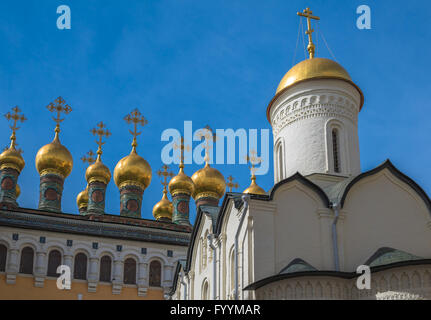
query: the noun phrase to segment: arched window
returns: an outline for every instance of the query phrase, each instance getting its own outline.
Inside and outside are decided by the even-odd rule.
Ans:
[[[234,289],[235,283],[235,251],[236,250],[232,249],[230,257],[230,288],[232,294]]]
[[[277,143],[276,150],[276,158],[278,163],[277,164],[277,180],[280,181],[284,178],[284,163],[283,159],[284,159],[282,142],[281,141]]]
[[[336,129],[332,129],[332,138],[333,154],[334,172],[339,173],[340,173],[340,162],[339,143],[339,137],[338,130]]]
[[[1,244],[0,245],[0,272],[4,272],[6,269],[7,251],[7,247],[5,245]]]
[[[77,279],[86,280],[87,276],[87,256],[83,253],[79,253],[75,256],[74,265],[74,279]]]
[[[209,285],[207,281],[205,279],[204,285],[203,283],[202,294],[202,300],[209,300]]]
[[[56,277],[60,276],[59,275],[57,272],[57,268],[61,265],[61,253],[57,250],[51,250],[48,257],[48,265],[47,276]]]
[[[100,261],[100,276],[99,280],[103,282],[111,282],[111,273],[112,259],[108,256],[103,256]]]
[[[124,273],[123,280],[124,284],[136,284],[136,262],[133,258],[129,258],[125,260],[124,265]]]
[[[20,273],[29,274],[33,274],[34,253],[34,250],[30,247],[26,247],[22,250],[21,254],[20,267]]]
[[[208,247],[207,243],[208,231],[206,231],[202,240],[202,264],[203,268],[206,268],[207,264],[207,263],[208,255],[207,257],[208,251]]]
[[[155,260],[150,263],[149,282],[149,286],[156,287],[160,287],[161,285],[161,264],[159,261]]]

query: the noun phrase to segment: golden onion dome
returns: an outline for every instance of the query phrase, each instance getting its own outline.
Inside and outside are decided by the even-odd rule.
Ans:
[[[334,61],[326,58],[313,58],[311,59],[307,59],[300,62],[291,68],[284,76],[277,87],[276,94],[272,101],[270,103],[267,109],[267,117],[269,121],[269,112],[273,101],[282,91],[304,81],[314,79],[337,79],[345,81],[354,86],[359,92],[361,98],[360,109],[362,108],[364,101],[364,97],[362,92],[358,86],[353,81],[348,73],[341,65]]]
[[[153,215],[156,220],[165,219],[172,220],[173,210],[173,204],[172,204],[167,197],[167,192],[168,191],[164,190],[162,199],[153,207]]]
[[[100,159],[99,155],[96,161],[96,162],[89,166],[86,171],[85,177],[87,181],[88,185],[89,184],[96,181],[101,182],[107,185],[111,179],[111,174],[109,169],[104,165]]]
[[[35,161],[37,170],[41,176],[42,174],[53,173],[58,174],[65,178],[69,175],[72,170],[73,164],[73,160],[72,156],[67,148],[61,144],[58,137],[58,133],[56,132],[54,140],[50,143],[40,148],[36,156],[36,160]]]
[[[194,173],[191,179],[194,183],[195,187],[192,197],[196,200],[203,197],[211,197],[219,199],[224,195],[226,187],[226,183],[224,177],[217,169],[213,168],[207,163],[204,168],[200,169]]]
[[[117,164],[114,170],[114,180],[118,188],[122,189],[121,188],[126,185],[136,185],[140,187],[145,190],[151,182],[152,173],[151,167],[147,161],[136,153],[135,147],[134,146],[131,152],[128,156],[121,159]]]
[[[77,197],[76,200],[78,208],[79,209],[87,207],[88,205],[89,199],[88,190],[86,187],[86,189],[80,192]]]
[[[193,192],[195,188],[193,180],[188,176],[184,173],[183,169],[184,165],[180,163],[180,169],[177,175],[172,178],[169,183],[169,191],[171,194],[173,196],[177,194],[183,193],[184,194],[191,195]]]
[[[17,150],[15,148],[14,144],[12,143],[10,147],[0,154],[0,170],[7,168],[14,169],[18,171],[20,173],[24,167],[25,166],[25,162],[21,155],[21,153]]]
[[[306,80],[320,78],[334,78],[343,80],[352,81],[348,73],[341,65],[334,61],[329,59],[323,58],[314,58],[312,59],[307,59],[300,62],[291,68],[285,75],[282,79],[276,91],[276,93],[297,83]]]
[[[253,175],[251,179],[252,181],[249,187],[243,191],[243,193],[248,194],[253,194],[266,195],[266,193],[264,189],[257,185],[256,181],[256,177],[254,176]]]
[[[18,198],[21,193],[21,190],[18,184],[16,184],[16,198]]]

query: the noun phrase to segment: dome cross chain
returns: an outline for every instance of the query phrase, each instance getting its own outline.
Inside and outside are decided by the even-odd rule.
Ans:
[[[302,12],[304,13],[298,12],[297,11],[297,15],[301,17],[305,17],[307,20],[307,29],[305,33],[308,35],[309,43],[307,47],[307,49],[309,53],[309,58],[313,60],[315,53],[315,46],[312,40],[312,34],[315,30],[311,28],[311,19],[316,20],[320,20],[320,18],[316,16],[312,16],[313,12],[308,7]]]

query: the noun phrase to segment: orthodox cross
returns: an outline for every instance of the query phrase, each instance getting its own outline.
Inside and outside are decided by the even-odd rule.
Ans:
[[[27,120],[24,115],[25,114],[20,113],[21,111],[17,105],[16,107],[12,108],[13,113],[9,112],[5,114],[6,119],[13,122],[13,125],[10,125],[11,131],[12,129],[12,134],[10,138],[11,141],[10,148],[14,148],[17,144],[15,143],[16,137],[16,131],[21,127],[17,127],[17,123],[19,122],[23,122]],[[22,149],[19,149],[20,153],[22,153]]]
[[[232,192],[232,189],[235,188],[235,189],[239,188],[239,187],[238,183],[233,183],[234,179],[231,175],[226,179],[228,180],[226,184],[226,185],[229,189],[229,192]]]
[[[170,166],[164,165],[162,167],[163,170],[158,170],[157,174],[159,177],[163,177],[163,181],[161,183],[164,187],[164,192],[166,192],[166,187],[168,184],[169,183],[167,181],[168,177],[173,177],[174,175],[173,173],[168,171],[169,167]]]
[[[212,147],[210,143],[212,143],[217,140],[217,137],[215,133],[213,133],[213,131],[209,125],[205,126],[204,129],[201,129],[198,135],[200,138],[204,137],[205,139],[205,145],[204,147],[205,151],[205,155],[204,160],[208,165],[210,160],[209,151]]]
[[[190,147],[189,145],[185,145],[185,141],[184,137],[181,137],[180,142],[180,144],[179,144],[175,142],[173,145],[173,147],[175,150],[180,149],[180,166],[184,167],[184,150],[188,152],[192,149]]]
[[[308,35],[309,43],[307,49],[309,53],[309,58],[312,59],[314,58],[315,50],[315,46],[312,40],[312,34],[314,31],[314,29],[311,29],[311,19],[316,20],[320,20],[320,18],[316,16],[312,16],[312,12],[308,7],[302,12],[304,13],[298,12],[297,11],[297,15],[303,17],[307,18],[307,26],[308,28],[306,32],[304,32]]]
[[[251,165],[250,170],[253,178],[255,177],[255,173],[257,169],[255,166],[263,161],[261,157],[257,157],[257,153],[255,150],[251,150],[249,154],[249,155],[246,156],[247,161],[250,162]]]
[[[131,113],[125,116],[124,119],[128,124],[133,124],[134,128],[133,132],[130,128],[129,131],[133,136],[133,140],[132,145],[134,151],[136,151],[137,143],[136,137],[142,133],[137,131],[138,125],[145,126],[148,122],[145,118],[139,111],[138,109],[134,109]]]
[[[112,134],[106,129],[106,125],[102,122],[100,122],[97,124],[97,128],[94,128],[89,131],[95,136],[98,136],[99,138],[100,139],[95,141],[98,146],[97,155],[97,159],[95,160],[100,160],[100,156],[102,155],[102,146],[106,143],[102,141],[102,137],[104,137],[108,138]]]
[[[96,160],[95,156],[96,154],[91,150],[86,153],[88,155],[86,156],[81,157],[81,159],[84,163],[88,163],[89,165],[93,164]]]
[[[60,132],[60,123],[65,119],[61,119],[61,113],[68,114],[72,111],[72,109],[68,104],[64,104],[67,102],[60,96],[55,100],[48,105],[47,108],[50,112],[57,112],[57,118],[53,117],[53,120],[57,123],[55,131],[56,133]]]

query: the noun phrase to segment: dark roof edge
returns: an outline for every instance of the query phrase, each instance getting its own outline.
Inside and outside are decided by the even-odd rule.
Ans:
[[[377,167],[373,169],[363,173],[355,177],[346,187],[343,193],[340,203],[342,208],[343,207],[347,196],[352,187],[361,180],[372,175],[376,174],[385,169],[388,169],[392,174],[412,188],[422,199],[425,203],[431,215],[431,200],[425,192],[416,182],[406,175],[400,171],[393,165],[389,159],[388,159]]]
[[[244,291],[249,290],[255,290],[274,282],[291,278],[305,277],[308,276],[314,277],[321,276],[325,276],[341,278],[346,279],[352,279],[361,275],[355,272],[326,271],[304,271],[293,273],[282,274],[278,274],[262,279],[250,284],[243,289]],[[379,272],[387,270],[394,268],[417,265],[431,265],[431,259],[421,259],[419,260],[415,260],[403,261],[390,264],[373,267],[370,267],[371,273]]]

